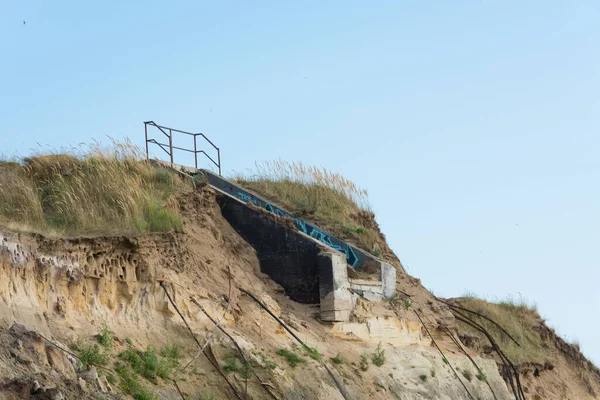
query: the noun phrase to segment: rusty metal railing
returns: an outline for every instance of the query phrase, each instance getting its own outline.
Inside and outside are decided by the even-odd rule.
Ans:
[[[221,164],[220,149],[209,139],[202,133],[193,133],[158,125],[153,121],[144,121],[145,137],[146,157],[149,158],[149,144],[153,144],[159,146],[169,157],[171,165],[174,163],[174,150],[182,151],[194,154],[194,165],[197,170],[198,168],[198,154],[204,154],[218,169],[219,176],[221,173]],[[193,150],[188,148],[173,145],[173,133],[191,136],[193,137]],[[197,138],[200,136],[216,150],[217,156],[217,162],[208,154],[203,150],[198,150]],[[164,143],[148,136],[149,126],[151,129],[155,128],[168,139],[168,143]]]

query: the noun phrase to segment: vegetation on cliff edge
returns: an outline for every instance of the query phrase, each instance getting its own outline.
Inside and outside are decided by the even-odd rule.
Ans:
[[[0,161],[0,223],[14,229],[59,234],[70,234],[120,232],[148,232],[167,231],[181,227],[182,222],[174,195],[187,186],[176,174],[165,169],[156,168],[144,160],[139,149],[127,141],[122,143],[113,141],[111,147],[103,148],[98,144],[71,149],[67,152],[42,154],[10,160]]]

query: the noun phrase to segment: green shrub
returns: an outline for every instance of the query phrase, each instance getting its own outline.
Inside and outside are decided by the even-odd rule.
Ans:
[[[97,337],[98,341],[106,350],[111,349],[114,343],[114,337],[113,332],[112,332],[106,327],[104,327],[101,332]]]
[[[80,341],[76,346],[77,351],[79,351],[79,355],[81,363],[83,364],[83,368],[89,368],[89,366],[102,366],[106,364],[108,360],[107,354],[103,353],[99,345],[97,344],[82,344]]]
[[[476,377],[479,381],[487,381],[487,376],[483,371],[479,371]]]
[[[428,378],[427,375],[420,375],[419,378],[424,382],[426,382]]]
[[[381,348],[381,343],[379,343],[374,353],[372,354],[371,359],[374,365],[380,367],[384,364],[386,360],[385,355],[385,350]]]

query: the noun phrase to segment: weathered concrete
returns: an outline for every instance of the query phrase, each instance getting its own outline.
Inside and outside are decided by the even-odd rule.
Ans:
[[[396,277],[397,271],[392,265],[382,262],[381,265],[381,270],[382,294],[384,299],[389,300],[394,299],[396,295]]]
[[[349,279],[349,284],[350,290],[353,294],[353,303],[356,303],[359,297],[374,302],[378,302],[383,300],[383,286],[381,281],[365,279]]]
[[[347,266],[344,254],[336,252],[321,252],[318,256],[319,278],[321,317],[322,321],[348,321],[353,308],[352,296],[349,290],[349,283],[347,273]]]

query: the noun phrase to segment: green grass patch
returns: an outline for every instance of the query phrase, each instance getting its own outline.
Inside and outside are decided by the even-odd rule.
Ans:
[[[104,349],[100,347],[97,343],[84,343],[82,340],[78,339],[77,342],[72,345],[72,349],[78,352],[79,358],[83,368],[86,369],[92,366],[102,366],[106,365],[108,361],[108,357]]]
[[[163,379],[170,379],[173,369],[178,366],[181,355],[180,351],[173,347],[164,347],[160,356],[152,346],[143,351],[138,351],[130,347],[128,349],[119,354],[119,358],[127,363],[136,373],[155,383],[158,376]]]
[[[308,347],[309,348],[304,347],[304,349],[305,353],[309,355],[309,357],[316,361],[322,361],[323,358],[316,348]]]
[[[479,381],[487,381],[487,376],[483,371],[479,371],[476,377]]]
[[[292,351],[285,349],[280,349],[278,350],[277,350],[276,354],[284,358],[291,367],[294,368],[299,364],[303,364],[307,362],[306,359],[303,358]]]
[[[249,360],[246,362],[237,358],[237,357],[228,358],[226,363],[223,367],[223,371],[230,372],[238,373],[244,379],[249,379],[253,374],[253,367],[251,361]]]
[[[134,371],[128,366],[123,363],[118,363],[115,368],[115,373],[116,371],[120,378],[120,388],[126,393],[132,396],[136,400],[156,400],[157,398],[144,384],[140,382],[139,378],[136,372]]]
[[[114,343],[114,334],[106,327],[104,327],[101,332],[97,337],[99,343],[107,350],[111,349]]]

